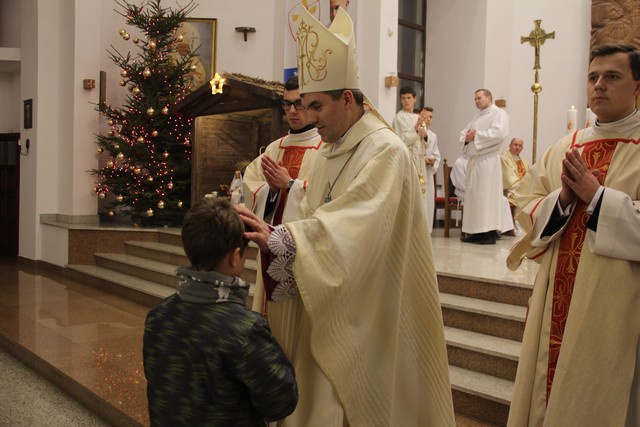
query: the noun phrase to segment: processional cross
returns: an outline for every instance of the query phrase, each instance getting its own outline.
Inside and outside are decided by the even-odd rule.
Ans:
[[[540,49],[547,39],[555,39],[555,31],[548,33],[540,27],[541,23],[541,20],[534,20],[535,28],[530,33],[528,37],[524,36],[521,36],[521,44],[527,42],[535,48],[535,60],[533,69],[535,70],[535,76],[534,83],[531,87],[531,90],[534,94],[534,115],[532,163],[536,162],[537,138],[538,105],[538,94],[542,91],[542,87],[539,83],[540,55]]]

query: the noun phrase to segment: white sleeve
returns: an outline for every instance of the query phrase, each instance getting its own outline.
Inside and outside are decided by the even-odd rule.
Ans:
[[[640,262],[640,201],[634,201],[625,193],[609,188],[605,188],[601,206],[598,217],[597,232],[589,229],[587,236],[590,250],[595,254],[632,261]]]

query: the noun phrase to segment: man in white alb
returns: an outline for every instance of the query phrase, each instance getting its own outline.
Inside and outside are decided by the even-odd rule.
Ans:
[[[493,104],[491,92],[486,89],[480,89],[475,92],[475,104],[479,111],[461,132],[460,140],[463,145],[463,151],[469,158],[465,187],[464,216],[462,231],[468,235],[460,239],[464,242],[482,244],[496,244],[496,234],[506,230],[502,230],[503,214],[501,207],[503,194],[502,185],[502,173],[500,157],[503,142],[509,132],[509,118],[506,112]]]

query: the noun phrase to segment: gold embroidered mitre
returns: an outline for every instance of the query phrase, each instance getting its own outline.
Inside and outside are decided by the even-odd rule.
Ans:
[[[342,89],[360,89],[358,66],[353,23],[349,15],[340,7],[331,25],[327,28],[310,14],[305,8],[301,8],[300,19],[297,31],[297,56],[300,93],[321,92]]]

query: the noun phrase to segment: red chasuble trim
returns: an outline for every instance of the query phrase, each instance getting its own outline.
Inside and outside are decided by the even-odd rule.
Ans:
[[[570,308],[571,299],[582,248],[587,231],[587,223],[590,215],[586,213],[587,204],[579,200],[575,209],[561,238],[554,281],[551,324],[550,331],[549,353],[547,379],[547,403],[551,392],[554,377],[559,356],[564,332]],[[619,142],[628,142],[621,140],[607,140],[590,141],[579,145],[583,150],[581,155],[590,171],[597,168],[600,172],[598,179],[602,186],[616,147]],[[576,146],[575,134],[571,146]]]

